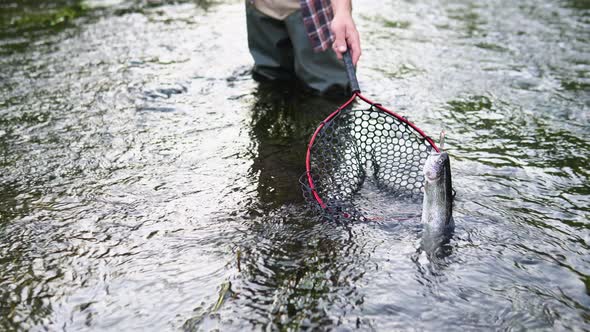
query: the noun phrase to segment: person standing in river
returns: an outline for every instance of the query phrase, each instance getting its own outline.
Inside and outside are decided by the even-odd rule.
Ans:
[[[360,38],[352,17],[352,7],[351,0],[246,0],[246,7],[248,41],[249,49],[255,63],[252,71],[254,79],[261,81],[285,81],[297,78],[310,88],[321,94],[348,90],[349,83],[341,55],[349,48],[355,66],[361,54]]]

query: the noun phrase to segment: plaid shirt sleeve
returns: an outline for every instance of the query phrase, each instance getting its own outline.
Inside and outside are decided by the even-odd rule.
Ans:
[[[317,52],[324,51],[330,47],[333,41],[333,37],[329,26],[333,16],[332,6],[331,5],[330,0],[300,0],[301,11],[305,28],[312,45],[314,51]]]

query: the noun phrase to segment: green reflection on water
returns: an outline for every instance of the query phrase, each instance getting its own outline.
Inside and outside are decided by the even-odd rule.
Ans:
[[[73,20],[85,14],[89,8],[84,5],[82,1],[55,1],[51,2],[25,1],[24,2],[14,3],[11,5],[5,4],[0,15],[0,27],[2,31],[2,37],[15,36],[22,32],[49,29],[56,31],[66,26]]]
[[[580,10],[589,10],[590,8],[590,1],[588,0],[569,0],[564,2],[567,4],[568,8],[569,7]]]
[[[72,20],[82,15],[86,11],[86,7],[82,4],[76,4],[60,8],[55,11],[25,13],[13,20],[10,25],[20,30],[29,30],[51,28],[61,25],[65,25]]]
[[[448,102],[452,109],[452,111],[455,111],[464,113],[469,112],[475,112],[484,110],[488,110],[492,109],[492,101],[488,97],[484,96],[473,96],[463,100],[453,100]]]
[[[562,87],[565,89],[569,91],[589,91],[590,89],[590,83],[576,81],[565,80],[561,82]]]
[[[81,1],[35,1],[27,0],[25,1],[12,1],[0,4],[0,38],[3,42],[0,47],[0,53],[10,54],[13,53],[24,52],[32,42],[47,34],[55,34],[69,27],[73,26],[72,22],[78,18],[87,15],[89,8]]]
[[[372,21],[377,23],[384,27],[388,28],[399,29],[408,29],[411,25],[412,24],[408,21],[399,21],[390,19],[385,17],[381,15],[378,15],[372,16],[364,14],[360,14],[361,18],[368,21]]]

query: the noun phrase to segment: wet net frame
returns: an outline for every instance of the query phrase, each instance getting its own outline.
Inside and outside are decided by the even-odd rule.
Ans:
[[[347,50],[343,56],[352,91],[352,97],[322,121],[313,134],[308,145],[306,157],[306,173],[300,178],[305,199],[318,209],[324,217],[334,220],[348,219],[359,220],[374,219],[365,213],[361,207],[355,206],[353,199],[368,179],[380,190],[392,195],[392,199],[415,197],[421,195],[424,179],[422,173],[422,168],[431,150],[440,152],[434,141],[415,125],[402,116],[362,96],[350,54]],[[358,99],[369,105],[368,109],[354,110],[351,105]]]

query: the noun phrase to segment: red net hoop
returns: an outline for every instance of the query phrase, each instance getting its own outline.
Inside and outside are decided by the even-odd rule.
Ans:
[[[421,196],[424,180],[422,168],[431,150],[440,151],[435,142],[416,126],[403,117],[369,100],[356,91],[349,100],[326,118],[314,132],[309,143],[306,158],[306,172],[301,179],[305,199],[318,209],[326,218],[339,220],[346,219],[363,220],[368,219],[362,208],[356,205],[354,201],[355,196],[367,182],[371,182],[372,186],[396,199],[415,199]],[[357,98],[369,105],[367,109],[354,109],[350,107]]]

